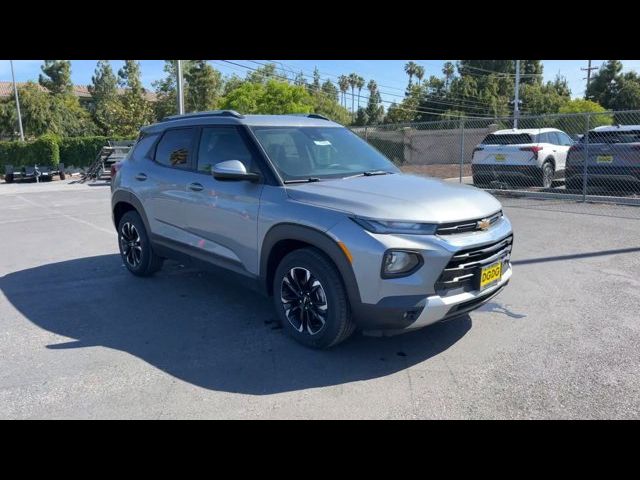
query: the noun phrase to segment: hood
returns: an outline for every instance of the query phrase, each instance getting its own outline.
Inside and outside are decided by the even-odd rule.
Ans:
[[[287,186],[287,193],[291,199],[301,202],[342,211],[359,216],[385,220],[394,220],[442,223],[465,220],[487,216],[501,209],[501,204],[490,194],[474,187],[432,178],[401,174],[384,175],[331,180]]]

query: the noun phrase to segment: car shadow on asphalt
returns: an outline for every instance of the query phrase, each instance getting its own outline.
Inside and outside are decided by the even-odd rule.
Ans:
[[[425,361],[448,349],[471,329],[471,318],[466,315],[413,332],[393,337],[377,338],[357,334],[342,344],[327,351],[317,351],[301,346],[287,336],[274,318],[271,300],[242,286],[227,274],[204,272],[166,261],[163,270],[151,278],[138,278],[128,274],[117,253],[65,261],[19,271],[0,277],[0,288],[8,300],[28,320],[39,327],[69,339],[41,347],[63,351],[68,349],[105,347],[129,353],[181,380],[208,389],[237,393],[261,395],[335,385],[383,377]]]

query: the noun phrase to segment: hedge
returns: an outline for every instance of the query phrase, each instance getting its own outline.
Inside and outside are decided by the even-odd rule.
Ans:
[[[95,159],[101,148],[106,145],[108,140],[127,140],[127,138],[117,137],[89,136],[91,137],[72,137],[62,138],[59,143],[60,151],[60,160],[66,166],[85,167],[91,164]]]
[[[45,135],[35,140],[26,142],[16,141],[8,141],[0,142],[0,174],[4,173],[5,165],[11,165],[15,168],[37,165],[54,167],[63,162],[65,166],[86,167],[93,162],[101,148],[106,145],[109,140],[128,140],[121,137],[105,137],[101,136],[61,138],[53,135]]]
[[[58,143],[59,139],[54,136],[46,135],[33,141],[27,142],[16,141],[0,142],[0,172],[4,173],[4,166],[11,165],[15,168],[26,166],[32,166],[36,164],[44,166],[56,167],[60,161],[60,148]]]

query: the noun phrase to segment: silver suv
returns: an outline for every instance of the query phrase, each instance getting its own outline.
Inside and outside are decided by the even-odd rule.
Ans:
[[[473,187],[433,179],[402,174],[386,157],[346,128],[318,115],[241,115],[233,111],[216,111],[171,117],[143,129],[133,150],[112,178],[112,210],[123,261],[131,273],[144,277],[157,271],[166,257],[214,268],[223,275],[238,274],[273,299],[277,315],[285,330],[299,342],[315,348],[331,347],[348,338],[356,328],[375,334],[392,334],[415,329],[474,310],[500,292],[511,278],[512,228],[499,203],[492,195]]]

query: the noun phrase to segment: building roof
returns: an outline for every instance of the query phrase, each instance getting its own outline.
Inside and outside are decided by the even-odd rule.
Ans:
[[[0,98],[5,98],[10,97],[13,93],[13,82],[0,81]],[[73,85],[73,92],[78,98],[87,99],[91,97],[89,90],[87,85]],[[154,92],[146,91],[145,94],[145,98],[149,101],[153,102],[157,100],[157,96]],[[40,90],[45,92],[48,90],[38,83],[32,82]],[[18,87],[25,86],[28,82],[16,82]],[[126,89],[122,88],[118,88],[118,93],[123,94]]]

